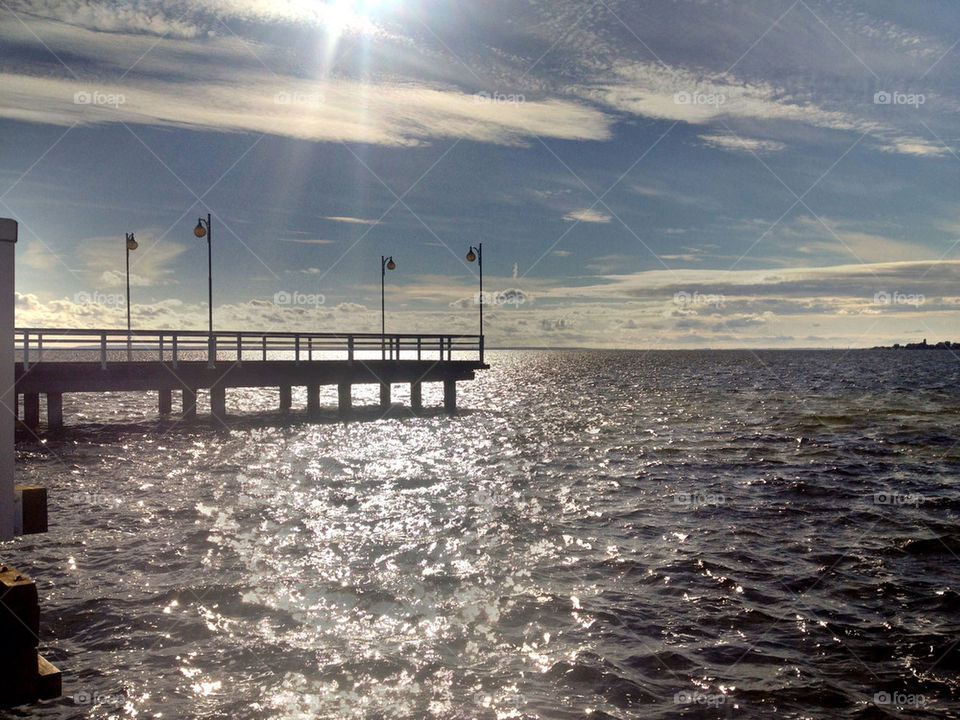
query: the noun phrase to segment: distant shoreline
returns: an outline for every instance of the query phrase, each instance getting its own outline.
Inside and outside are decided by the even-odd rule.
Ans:
[[[823,352],[840,351],[899,350],[909,349],[914,350],[953,349],[960,350],[960,342],[941,341],[935,344],[929,344],[925,342],[877,346],[844,347],[840,346],[750,347],[732,347],[728,348],[706,347],[669,347],[647,348],[612,348],[580,346],[485,346],[486,351],[532,351],[555,352],[577,351],[600,352],[705,352],[709,351],[722,352],[758,352],[823,351]]]
[[[899,350],[903,349],[912,350],[916,349],[920,350],[939,349],[960,349],[960,343],[949,341],[940,341],[934,344],[929,344],[925,338],[922,342],[916,343],[907,343],[902,345],[898,343],[891,346],[876,346],[871,349],[888,349]]]

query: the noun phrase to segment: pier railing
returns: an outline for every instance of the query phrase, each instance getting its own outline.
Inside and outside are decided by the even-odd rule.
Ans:
[[[432,360],[436,361],[473,360],[483,361],[483,335],[431,334],[325,333],[218,331],[211,335],[204,331],[137,330],[38,328],[16,328],[15,347],[17,358],[26,368],[43,361],[99,361],[104,369],[109,363],[155,361],[169,363],[175,367],[179,361],[198,361],[291,360],[298,363],[322,360]]]

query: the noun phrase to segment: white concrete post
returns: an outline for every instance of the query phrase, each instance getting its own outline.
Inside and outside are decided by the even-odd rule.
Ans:
[[[0,218],[0,540],[12,540],[19,510],[14,493],[14,472],[15,446],[14,442],[15,422],[13,411],[15,405],[14,382],[14,314],[15,246],[18,236],[18,223],[11,219]]]

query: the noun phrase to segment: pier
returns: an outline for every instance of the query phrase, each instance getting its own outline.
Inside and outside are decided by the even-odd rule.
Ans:
[[[345,420],[351,418],[353,385],[375,384],[380,386],[380,408],[389,409],[393,384],[409,384],[411,410],[422,409],[422,384],[434,382],[443,384],[443,409],[450,414],[457,412],[456,382],[474,379],[476,370],[484,369],[483,335],[344,333],[157,331],[140,330],[21,328],[15,329],[15,367],[16,413],[26,427],[34,430],[40,426],[40,397],[46,396],[47,429],[63,428],[63,396],[68,393],[126,391],[155,392],[159,415],[174,413],[174,393],[180,394],[180,414],[187,419],[197,416],[197,396],[201,390],[209,393],[211,416],[222,421],[227,418],[227,390],[233,388],[279,388],[279,411],[291,411],[293,387],[306,387],[308,414],[318,411],[321,386],[338,386],[338,415]]]

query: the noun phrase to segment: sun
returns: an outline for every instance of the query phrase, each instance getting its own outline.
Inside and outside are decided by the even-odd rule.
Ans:
[[[320,19],[331,39],[337,39],[341,36],[348,33],[366,33],[376,30],[375,20],[389,9],[390,0],[328,0],[318,8]]]
[[[336,55],[336,51],[342,39],[348,36],[376,37],[381,31],[380,21],[384,20],[390,12],[401,0],[327,0],[318,3],[312,0],[309,3],[317,25],[321,28],[324,38],[324,56],[325,66],[329,67]]]

